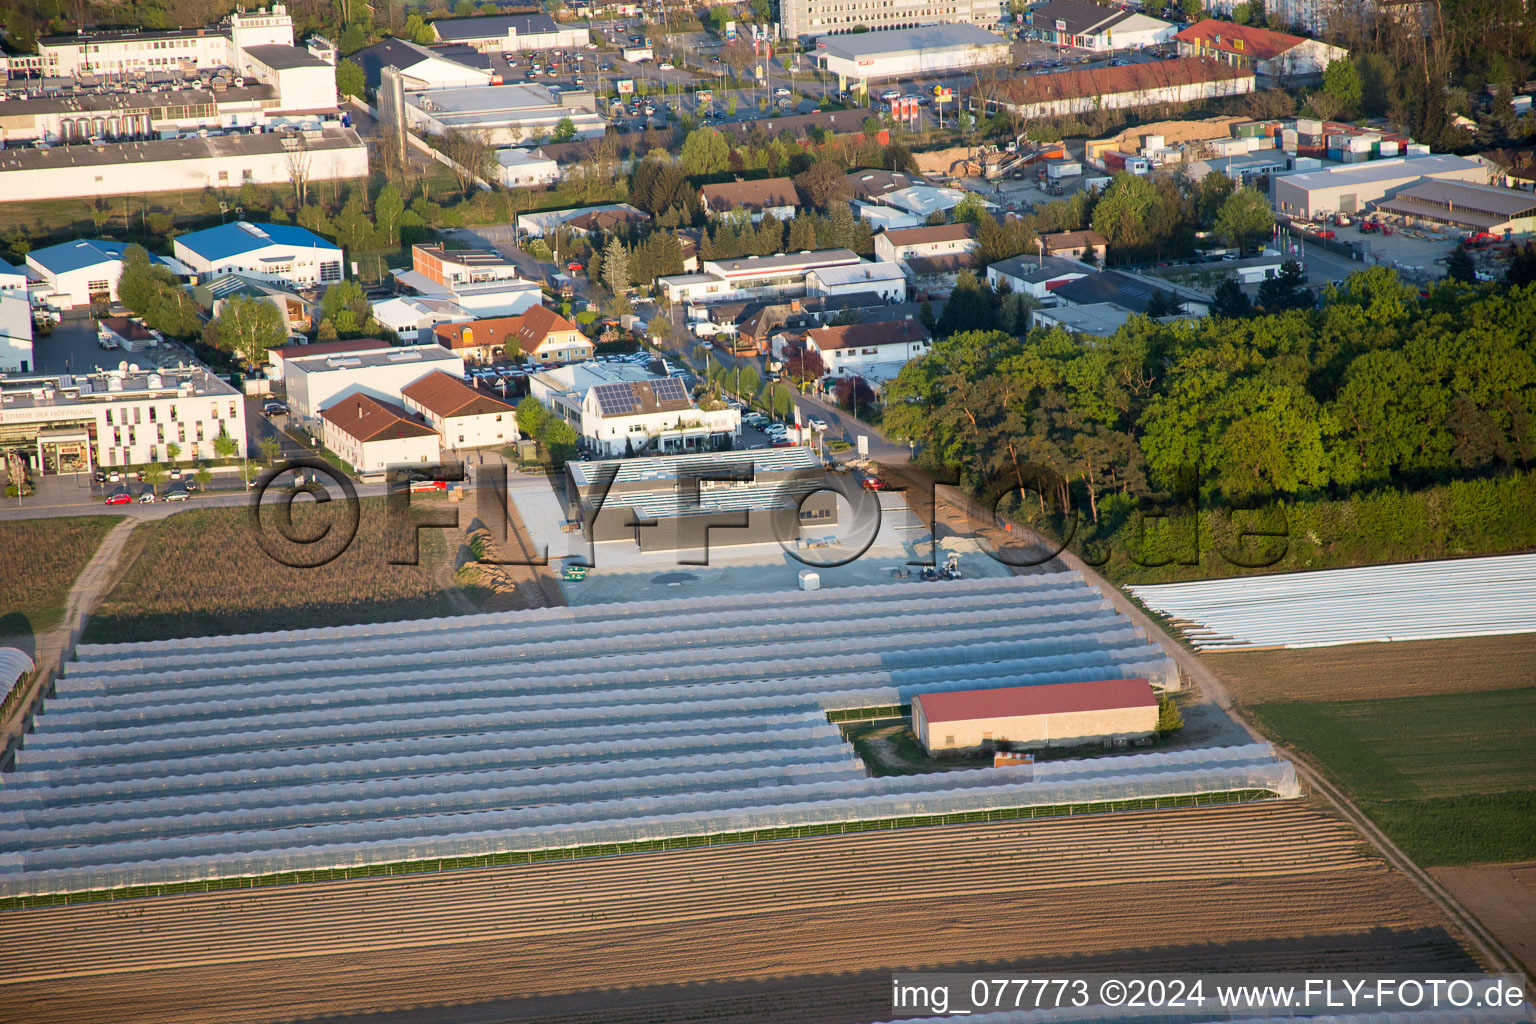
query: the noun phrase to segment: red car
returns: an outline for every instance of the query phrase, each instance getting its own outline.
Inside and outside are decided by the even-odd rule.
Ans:
[[[872,491],[879,491],[885,489],[886,485],[877,477],[870,476],[863,478],[862,483],[863,487]]]
[[[105,504],[112,505],[131,504],[133,499],[129,493],[125,492],[118,492],[108,496],[105,500]]]
[[[568,271],[575,273],[582,271],[584,269],[584,265],[580,262],[576,261],[572,261],[567,264]]]

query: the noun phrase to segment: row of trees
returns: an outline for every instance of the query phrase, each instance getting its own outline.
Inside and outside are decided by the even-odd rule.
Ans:
[[[1536,334],[1536,287],[1442,285],[1425,301],[1386,268],[1372,268],[1326,290],[1322,309],[1294,309],[1233,320],[1216,317],[1165,326],[1139,317],[1089,348],[1063,331],[1036,331],[1021,339],[999,331],[969,330],[941,339],[930,355],[909,364],[891,385],[884,423],[899,436],[920,438],[933,465],[953,468],[974,485],[989,472],[1031,485],[1030,464],[1049,468],[1061,508],[1083,507],[1096,523],[1107,494],[1196,493],[1221,503],[1278,496],[1341,496],[1385,486],[1414,489],[1451,479],[1525,468],[1536,458]]]

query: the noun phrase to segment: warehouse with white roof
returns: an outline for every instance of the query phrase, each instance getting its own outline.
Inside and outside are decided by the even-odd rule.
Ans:
[[[966,71],[1008,63],[1010,45],[1007,40],[975,25],[963,24],[935,24],[914,28],[822,36],[817,39],[812,57],[818,66],[839,76],[841,89],[851,82],[871,81],[961,70]]]

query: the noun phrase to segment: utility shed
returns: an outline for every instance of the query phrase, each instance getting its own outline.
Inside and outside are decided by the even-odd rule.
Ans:
[[[926,752],[975,748],[990,742],[1030,746],[1069,746],[1111,740],[1146,739],[1155,733],[1158,714],[1158,701],[1147,678],[1124,678],[1108,680],[919,694],[912,698],[913,730]]]

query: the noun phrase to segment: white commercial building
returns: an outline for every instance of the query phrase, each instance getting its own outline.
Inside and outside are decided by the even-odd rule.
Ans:
[[[556,162],[544,155],[543,150],[503,149],[495,153],[499,183],[508,188],[528,187],[551,184],[559,181],[561,174]]]
[[[374,318],[384,327],[393,332],[406,344],[428,343],[434,336],[434,328],[439,324],[472,321],[475,317],[450,300],[427,297],[398,296],[375,302],[371,306]]]
[[[989,65],[1005,65],[1009,62],[1010,44],[1006,39],[970,24],[934,24],[916,28],[820,37],[811,56],[818,66],[839,76],[840,88],[847,88],[849,83],[960,71],[973,71]]]
[[[301,226],[280,224],[256,224],[240,221],[179,236],[174,241],[174,250],[177,257],[199,274],[212,275],[235,272],[262,280],[286,283],[298,287],[321,287],[344,278],[343,250]]]
[[[862,29],[870,29],[869,35],[885,34],[888,30],[909,29],[919,26],[937,27],[936,23],[957,23],[988,27],[996,25],[1008,7],[999,0],[958,0],[939,4],[931,0],[892,0],[879,4],[857,4],[839,0],[784,0],[779,6],[779,14],[785,36],[793,38],[829,34],[864,34]]]
[[[0,150],[0,192],[8,201],[111,196],[159,192],[238,188],[245,183],[290,185],[296,173],[302,173],[311,185],[321,181],[362,179],[368,176],[368,150],[354,129],[333,127],[292,133],[244,134],[167,140]]]
[[[813,271],[835,267],[857,265],[863,262],[858,255],[847,249],[830,249],[801,253],[792,253],[703,261],[699,273],[659,277],[658,283],[670,302],[712,303],[751,297],[791,297],[806,294],[808,275]]]
[[[202,366],[142,370],[132,363],[124,368],[102,373],[0,379],[0,444],[22,452],[33,471],[41,474],[70,469],[138,465],[170,460],[169,445],[177,445],[177,462],[218,458],[214,442],[222,435],[232,440],[236,457],[245,454],[247,436],[243,395]]]
[[[83,239],[30,251],[27,256],[27,265],[43,284],[33,289],[33,297],[40,303],[62,309],[118,301],[117,289],[122,270],[122,256],[127,247],[126,243],[100,239]],[[187,274],[189,270],[178,263],[150,254],[151,261],[166,265],[179,276]]]
[[[470,319],[516,315],[542,303],[543,293],[539,282],[519,278],[516,264],[491,250],[449,250],[440,245],[417,244],[412,247],[412,268],[390,271],[398,282],[425,298],[448,301],[470,315]]]
[[[888,230],[875,236],[875,254],[878,260],[893,262],[914,257],[938,257],[971,254],[977,250],[976,228],[968,223]]]
[[[397,70],[406,88],[420,90],[482,86],[490,85],[492,73],[488,67],[475,67],[405,39],[388,38],[349,57],[363,69],[367,88],[377,91],[382,81],[382,69],[388,67]]]
[[[739,438],[741,412],[729,406],[707,411],[700,409],[679,379],[659,376],[636,366],[587,362],[536,373],[530,377],[530,394],[572,426],[592,451],[608,456],[681,453],[716,449]]]
[[[316,114],[333,112],[337,109],[336,70],[337,53],[329,41],[316,37],[304,48],[287,45],[267,45],[246,47],[239,51],[235,65],[243,76],[256,79],[270,85],[277,93],[278,100],[273,113]]]
[[[585,26],[562,25],[546,14],[516,14],[450,18],[433,21],[431,25],[440,42],[465,45],[484,53],[513,52],[526,50],[571,49],[584,47],[591,41],[589,30]]]
[[[905,301],[907,293],[907,277],[900,264],[888,262],[875,262],[822,268],[808,272],[805,278],[806,294],[810,296],[842,296],[860,294],[877,294],[890,303]]]
[[[464,376],[463,359],[437,344],[284,359],[283,375],[292,415],[308,422],[315,420],[321,411],[339,398],[365,394],[387,401],[400,402],[402,388],[434,370],[441,370],[457,377]]]
[[[4,288],[0,292],[0,374],[11,373],[26,374],[34,370],[32,309],[26,291]],[[0,260],[0,271],[8,266]]]
[[[1071,281],[1098,272],[1096,267],[1080,261],[1051,256],[1044,257],[1020,255],[991,264],[986,271],[987,282],[994,287],[1030,295],[1037,299],[1046,300],[1056,288]]]
[[[487,145],[504,147],[551,138],[561,122],[568,120],[574,131],[573,139],[601,137],[607,129],[607,123],[593,111],[562,105],[558,96],[542,85],[525,84],[405,92],[404,99],[406,121],[414,132],[443,136],[454,129],[481,132]]]
[[[323,409],[321,430],[324,446],[361,473],[380,473],[392,468],[437,463],[440,451],[439,437],[435,430],[413,418],[396,402],[380,400],[364,393],[355,393],[337,399]]]
[[[407,408],[423,417],[439,436],[443,447],[452,450],[508,445],[519,439],[515,407],[485,395],[462,381],[441,371],[434,371],[402,389],[402,397]]]
[[[136,90],[132,92],[85,90],[9,99],[0,104],[0,143],[11,147],[40,141],[52,144],[103,141],[156,140],[204,130],[217,131],[266,125],[269,109],[275,105],[276,93],[269,85],[256,84],[217,90],[191,88],[160,91]]]
[[[1028,37],[1054,45],[1099,52],[1136,49],[1165,42],[1174,35],[1176,28],[1172,23],[1117,7],[1078,0],[1049,0],[1028,8],[1023,17]]]
[[[89,32],[40,38],[38,48],[47,77],[79,77],[83,75],[139,75],[155,73],[191,74],[200,69],[234,68],[241,49],[260,46],[294,46],[293,22],[283,4],[274,4],[271,9],[232,13],[217,29],[191,28]]]
[[[948,213],[971,193],[963,189],[924,185],[913,185],[886,193],[875,200],[879,203],[903,211],[925,221],[933,213]],[[995,208],[995,204],[983,201],[983,206],[988,209]]]

